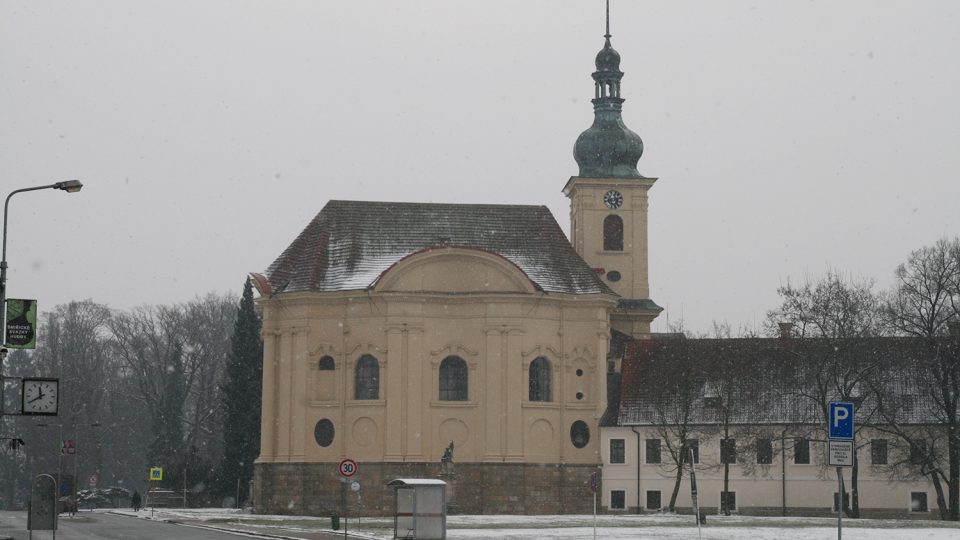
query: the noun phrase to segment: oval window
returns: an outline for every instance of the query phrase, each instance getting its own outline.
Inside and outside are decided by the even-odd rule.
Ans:
[[[588,426],[585,422],[578,420],[571,425],[570,432],[571,443],[577,448],[584,448],[589,442],[590,435]]]
[[[621,274],[617,271],[611,271],[607,273],[607,278],[609,281],[616,282],[620,280],[621,278]]]
[[[315,438],[318,444],[322,447],[327,447],[331,445],[334,438],[335,432],[333,423],[328,419],[322,419],[315,425]]]

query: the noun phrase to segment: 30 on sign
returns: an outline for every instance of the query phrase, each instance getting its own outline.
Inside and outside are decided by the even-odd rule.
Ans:
[[[339,467],[339,471],[342,476],[347,477],[351,477],[355,475],[358,471],[358,465],[354,460],[350,459],[345,459],[340,462]]]

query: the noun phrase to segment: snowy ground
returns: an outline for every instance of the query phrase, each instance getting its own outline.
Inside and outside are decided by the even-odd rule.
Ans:
[[[593,516],[448,516],[447,526],[449,539],[549,540],[558,539],[593,539]],[[827,518],[777,518],[708,516],[707,523],[702,529],[702,538],[713,540],[798,540],[837,538],[836,520]],[[250,515],[233,510],[211,509],[157,509],[153,519],[164,519],[294,538],[309,538],[312,532],[330,531],[330,519],[305,516]],[[605,540],[636,539],[697,539],[698,532],[692,516],[662,515],[638,516],[598,516],[597,537]],[[960,524],[934,521],[882,520],[844,520],[843,538],[851,540],[960,540]],[[359,518],[350,518],[348,525],[350,535],[355,538],[393,539],[392,518]],[[150,510],[139,512],[139,517],[150,517]],[[134,516],[132,511],[122,512]]]

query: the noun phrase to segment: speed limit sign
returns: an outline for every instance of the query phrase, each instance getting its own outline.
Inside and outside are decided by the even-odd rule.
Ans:
[[[347,477],[353,477],[358,471],[358,465],[354,460],[350,459],[343,459],[339,464],[339,471],[342,476]]]

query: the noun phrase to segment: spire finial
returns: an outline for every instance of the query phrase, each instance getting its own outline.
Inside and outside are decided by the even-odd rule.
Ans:
[[[606,32],[604,37],[608,39],[611,37],[610,30],[610,4],[609,0],[606,0]]]

